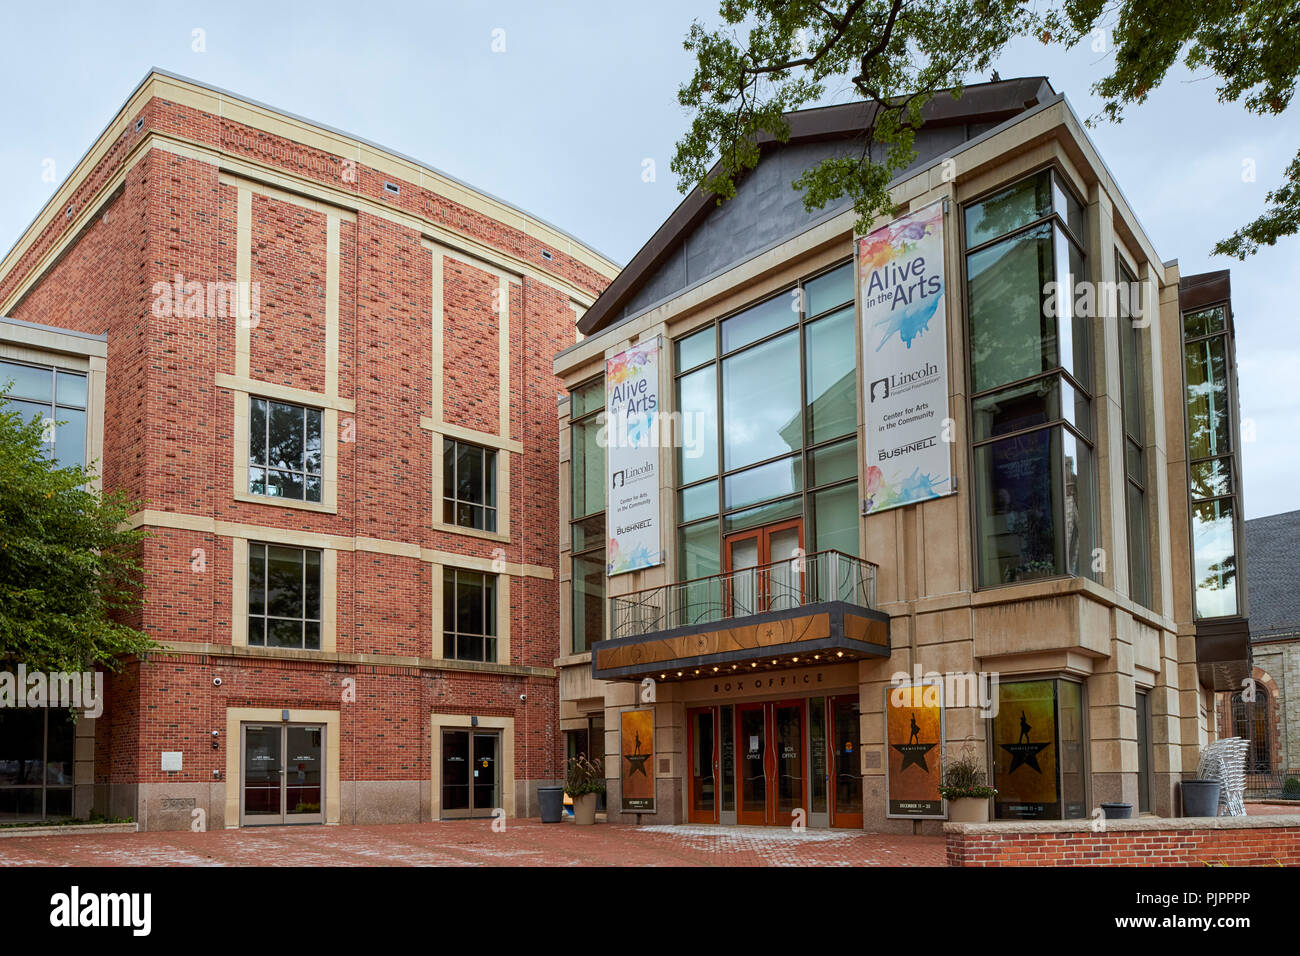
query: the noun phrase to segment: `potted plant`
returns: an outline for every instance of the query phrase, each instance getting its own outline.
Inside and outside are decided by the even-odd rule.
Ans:
[[[597,796],[605,791],[605,785],[603,767],[600,759],[590,760],[583,753],[568,761],[565,790],[573,799],[575,824],[584,825],[594,824]]]
[[[996,794],[996,790],[986,785],[985,769],[969,742],[957,756],[945,762],[940,789],[941,796],[949,802],[949,822],[976,823],[989,821],[989,799]]]

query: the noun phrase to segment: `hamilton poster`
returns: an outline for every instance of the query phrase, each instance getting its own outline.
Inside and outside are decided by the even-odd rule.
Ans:
[[[949,410],[944,232],[944,202],[936,202],[877,230],[859,240],[858,271],[862,328],[865,411],[865,481],[866,513],[878,512],[943,496],[952,492]]]
[[[653,709],[622,711],[621,718],[621,811],[634,813],[655,812],[654,721]]]
[[[1059,796],[1057,782],[1056,722],[1055,713],[1054,681],[1044,680],[1002,684],[999,690],[999,709],[994,721],[994,758],[996,765],[996,786],[995,809],[998,819],[1051,819],[1059,816]]]
[[[887,816],[893,818],[946,818],[946,810],[939,790],[944,752],[944,720],[941,683],[923,683],[886,688],[885,707],[887,731]]]

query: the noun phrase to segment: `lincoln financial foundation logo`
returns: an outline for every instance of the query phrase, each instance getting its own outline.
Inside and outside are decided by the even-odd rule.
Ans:
[[[906,372],[897,372],[871,382],[869,390],[869,401],[873,403],[878,399],[883,400],[906,392],[916,387],[927,384],[939,376],[939,369],[936,363],[927,363],[923,366]]]
[[[924,743],[919,740],[920,728],[916,720],[915,711],[909,714],[910,724],[910,734],[907,744],[894,744],[893,748],[903,757],[899,772],[905,771],[910,766],[917,766],[925,775],[930,772],[927,762],[927,755],[938,743]]]
[[[1028,721],[1023,709],[1019,717],[1020,731],[1016,744],[1001,744],[1002,749],[1011,755],[1011,761],[1008,773],[1012,773],[1022,766],[1026,766],[1038,773],[1043,773],[1037,759],[1040,752],[1051,745],[1050,742],[1036,743],[1031,741],[1032,726]]]

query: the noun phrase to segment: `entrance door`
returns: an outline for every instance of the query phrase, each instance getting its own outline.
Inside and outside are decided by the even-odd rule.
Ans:
[[[483,817],[490,817],[500,805],[499,737],[495,732],[464,729],[442,729],[441,734],[441,817],[445,819]]]
[[[720,769],[716,709],[711,708],[689,709],[687,713],[688,729],[688,746],[691,764],[688,821],[694,823],[718,823],[719,795],[718,781]]]
[[[831,755],[831,793],[830,822],[832,827],[863,829],[863,778],[861,770],[859,700],[857,696],[838,696],[829,699],[832,748]]]
[[[740,824],[788,826],[795,821],[795,810],[807,811],[807,782],[805,740],[806,701],[801,700],[736,705],[739,798],[737,817]]]
[[[241,825],[323,823],[325,726],[304,724],[241,724],[242,777],[241,788]]]
[[[733,616],[741,616],[802,605],[803,574],[795,559],[801,552],[803,540],[802,519],[796,518],[775,524],[730,535],[725,540],[725,571],[738,573],[731,574],[731,612]],[[781,563],[762,574],[755,569],[775,562]]]

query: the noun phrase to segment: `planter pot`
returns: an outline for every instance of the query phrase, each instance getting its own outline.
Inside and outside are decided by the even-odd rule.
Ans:
[[[588,793],[573,798],[574,813],[575,823],[579,825],[591,825],[595,823],[595,814],[597,799],[597,793]]]
[[[1220,789],[1220,782],[1216,780],[1184,780],[1181,784],[1183,811],[1183,817],[1217,817]]]
[[[982,823],[989,822],[989,800],[985,798],[964,797],[948,801],[948,822],[963,823]]]
[[[563,807],[563,798],[564,792],[563,787],[538,787],[538,793],[542,823],[562,823]]]
[[[1100,805],[1106,819],[1131,819],[1133,808],[1132,804],[1124,802],[1104,802]]]

